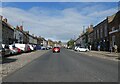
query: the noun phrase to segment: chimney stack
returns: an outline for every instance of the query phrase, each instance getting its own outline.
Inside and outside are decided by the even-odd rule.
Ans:
[[[19,26],[17,24],[16,29],[19,29]]]
[[[93,28],[93,25],[91,23],[90,28],[94,29]]]
[[[23,26],[20,26],[19,29],[21,31],[23,31]]]
[[[4,19],[2,20],[7,23],[7,18],[6,18]]]

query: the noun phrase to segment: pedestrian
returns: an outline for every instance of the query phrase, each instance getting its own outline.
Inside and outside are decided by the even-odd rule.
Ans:
[[[114,47],[110,46],[110,53],[112,53],[112,48]]]
[[[98,45],[98,51],[100,51],[100,45]]]
[[[91,48],[92,46],[90,45],[89,47],[91,52]]]
[[[114,52],[117,53],[117,48],[118,48],[116,44],[114,46]]]

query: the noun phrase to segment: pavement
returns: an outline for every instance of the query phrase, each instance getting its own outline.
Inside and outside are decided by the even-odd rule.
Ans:
[[[89,52],[77,52],[78,53],[84,54],[88,56],[95,56],[95,57],[103,58],[103,59],[107,59],[107,60],[114,60],[114,61],[119,61],[118,57],[119,59],[120,53],[114,53],[113,51],[111,54],[110,52],[106,52],[106,51],[89,51]],[[74,51],[75,53],[76,51]],[[72,50],[73,51],[73,50]]]
[[[84,54],[78,53],[65,49],[61,49],[61,52],[59,53],[54,53],[51,51],[48,52],[39,57],[33,61],[17,71],[11,74],[10,74],[4,78],[3,79],[4,82],[117,82],[118,80],[118,63],[117,61],[109,60],[104,59],[93,56],[88,56]]]
[[[116,57],[120,56],[120,53],[109,52],[103,51],[91,51],[89,52],[100,54],[111,57]]]
[[[39,57],[44,54],[48,52],[48,50],[43,50],[45,51],[41,50],[37,50],[39,51],[35,51],[27,53],[23,53],[18,55],[10,56],[6,58],[5,57],[3,61],[2,59],[2,63],[0,65],[1,65],[0,70],[1,70],[0,74],[2,78],[3,78],[10,74],[15,72],[16,71],[20,69],[31,62]]]

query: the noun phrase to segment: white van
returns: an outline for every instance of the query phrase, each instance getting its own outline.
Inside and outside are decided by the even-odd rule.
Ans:
[[[16,45],[14,46],[20,49],[24,52],[27,52],[28,51],[28,47],[30,47],[26,44],[21,44],[17,43],[13,45]]]

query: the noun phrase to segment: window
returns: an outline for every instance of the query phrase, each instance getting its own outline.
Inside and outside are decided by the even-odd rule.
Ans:
[[[102,27],[101,26],[100,32],[100,36],[102,39],[103,31]]]
[[[97,29],[97,39],[99,39],[99,29]]]
[[[107,25],[106,23],[104,27],[105,37],[106,37],[108,33],[107,26]]]

